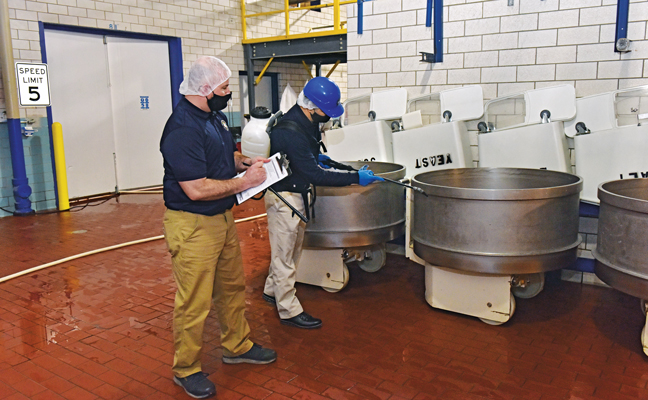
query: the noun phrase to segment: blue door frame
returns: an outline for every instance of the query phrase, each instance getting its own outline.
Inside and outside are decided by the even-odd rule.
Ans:
[[[45,30],[52,30],[70,32],[104,36],[110,36],[146,40],[168,42],[171,91],[173,107],[175,107],[182,96],[179,92],[179,87],[183,79],[182,52],[181,43],[181,39],[177,37],[123,31],[108,29],[91,28],[68,25],[64,25],[39,22],[39,30],[42,62],[47,64],[47,56],[45,40]],[[51,106],[47,106],[47,114],[51,154],[52,170],[57,208],[59,203],[55,162],[53,149],[52,130],[51,128],[53,121]]]

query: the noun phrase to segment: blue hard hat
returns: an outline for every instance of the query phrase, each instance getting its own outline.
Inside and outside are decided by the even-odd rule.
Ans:
[[[344,109],[340,102],[341,96],[341,92],[337,84],[328,78],[324,77],[315,77],[308,81],[303,90],[305,96],[327,115],[333,118],[339,117],[344,113]]]

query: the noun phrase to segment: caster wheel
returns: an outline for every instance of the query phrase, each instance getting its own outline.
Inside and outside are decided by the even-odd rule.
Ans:
[[[373,273],[378,271],[385,265],[386,259],[386,249],[384,244],[377,246],[373,246],[365,251],[365,258],[358,262],[359,267],[364,271],[369,273]]]
[[[543,290],[545,282],[545,275],[541,271],[541,273],[518,275],[515,278],[519,281],[524,280],[526,284],[524,287],[520,286],[512,286],[512,292],[515,297],[526,299],[532,298],[536,296]]]
[[[322,287],[324,290],[330,293],[336,293],[340,291],[346,287],[349,281],[349,272],[348,268],[344,263],[343,265],[343,286],[340,288],[334,288]]]
[[[488,319],[482,318],[480,318],[481,321],[489,325],[491,325],[496,326],[501,325],[508,321],[514,314],[516,307],[516,303],[515,298],[512,293],[510,296],[510,312],[509,317],[510,318],[505,321],[496,321]]]

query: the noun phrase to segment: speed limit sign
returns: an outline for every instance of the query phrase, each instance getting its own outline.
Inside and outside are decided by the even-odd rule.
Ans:
[[[15,63],[16,76],[18,84],[19,100],[21,106],[50,106],[50,100],[48,76],[47,64],[23,63]]]

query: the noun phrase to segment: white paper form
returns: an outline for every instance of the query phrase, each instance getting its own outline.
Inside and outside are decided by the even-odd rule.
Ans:
[[[288,176],[288,171],[279,164],[280,153],[276,153],[268,158],[272,161],[263,164],[266,171],[267,176],[265,181],[261,184],[255,187],[250,188],[236,195],[237,203],[240,204],[277,182]],[[246,171],[245,171],[235,176],[238,177],[245,175]]]

